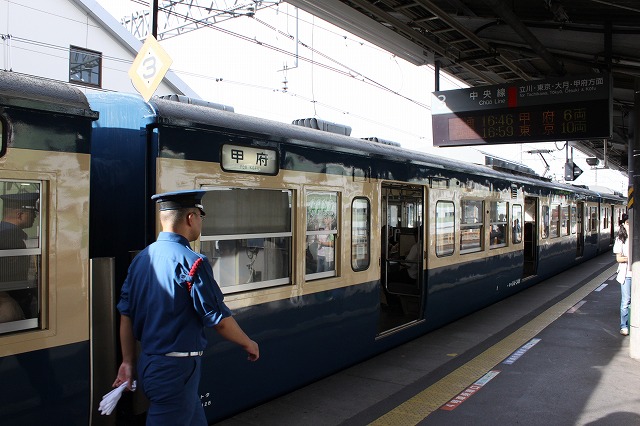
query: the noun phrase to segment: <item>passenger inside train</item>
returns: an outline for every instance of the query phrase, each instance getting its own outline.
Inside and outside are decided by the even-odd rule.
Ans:
[[[28,280],[30,273],[30,256],[18,255],[7,251],[26,249],[29,236],[25,231],[33,227],[39,212],[38,205],[39,193],[20,192],[0,195],[2,202],[2,220],[0,224],[0,250],[5,251],[7,255],[0,257],[0,289],[4,290],[0,295],[0,322],[16,321],[34,317],[37,313],[37,300],[34,296],[34,291],[29,284]]]

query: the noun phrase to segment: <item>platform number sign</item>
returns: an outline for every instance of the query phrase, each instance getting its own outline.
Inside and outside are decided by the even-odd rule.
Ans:
[[[172,60],[166,52],[152,35],[149,35],[145,41],[134,61],[128,73],[136,90],[142,95],[145,101],[149,100],[163,79],[172,64]]]

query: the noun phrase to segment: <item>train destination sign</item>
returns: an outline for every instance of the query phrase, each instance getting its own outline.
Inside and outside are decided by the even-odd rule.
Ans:
[[[432,99],[433,146],[448,146],[555,141],[562,140],[579,140],[595,138],[610,138],[612,134],[612,102],[610,77],[607,73],[589,76],[570,77],[540,81],[533,81],[433,92]]]
[[[279,168],[277,151],[270,149],[247,147],[249,146],[223,145],[221,152],[221,163],[223,170],[237,172],[276,175]]]

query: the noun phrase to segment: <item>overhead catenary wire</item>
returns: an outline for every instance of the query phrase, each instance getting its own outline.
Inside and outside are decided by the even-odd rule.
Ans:
[[[382,84],[377,82],[350,68],[327,55],[302,42],[298,42],[304,47],[310,50],[312,54],[316,54],[334,63],[347,70],[347,71],[316,61],[312,58],[308,58],[300,55],[297,58],[312,65],[321,67],[344,76],[355,79],[364,83],[396,95],[425,109],[430,110],[430,106],[402,94]],[[210,28],[236,38],[270,49],[288,56],[294,56],[295,54],[286,50],[259,40],[235,32],[218,26],[211,23],[203,22],[189,16],[168,9],[160,8],[166,13],[194,23],[198,23],[203,27]],[[278,30],[273,26],[267,24],[267,27],[275,30],[284,35],[291,40],[292,36],[282,31]],[[134,1],[137,3],[148,7],[148,4],[142,1]],[[263,23],[264,21],[258,20],[255,22]],[[250,19],[256,19],[254,14]]]

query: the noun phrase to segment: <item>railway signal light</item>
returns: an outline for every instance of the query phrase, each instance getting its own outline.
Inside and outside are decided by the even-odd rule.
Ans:
[[[579,177],[583,172],[578,166],[573,163],[573,161],[567,161],[565,164],[565,170],[564,177],[565,181],[573,181]]]

